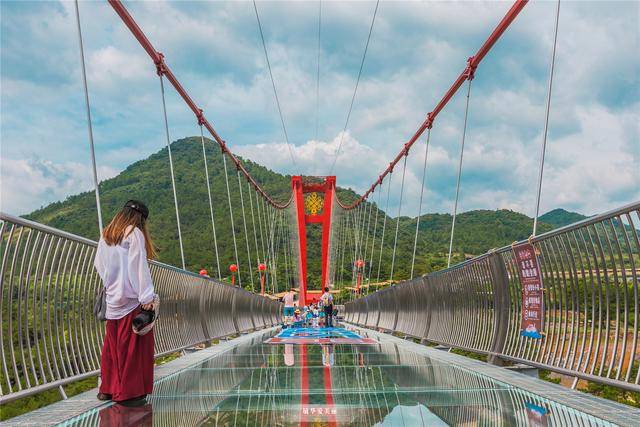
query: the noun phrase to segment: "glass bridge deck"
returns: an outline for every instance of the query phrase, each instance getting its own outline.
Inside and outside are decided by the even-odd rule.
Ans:
[[[113,425],[170,425],[189,426],[204,425],[265,426],[316,425],[373,426],[520,425],[524,426],[569,425],[611,425],[605,421],[456,365],[407,350],[402,345],[372,340],[364,344],[358,341],[364,338],[345,330],[306,333],[294,330],[284,330],[279,337],[288,340],[282,343],[273,342],[274,332],[267,333],[198,364],[157,381],[146,405],[133,409],[109,403],[64,422],[66,426]],[[354,343],[309,344],[309,334],[316,335],[312,339],[352,339]],[[302,341],[297,344],[290,343],[297,337]]]

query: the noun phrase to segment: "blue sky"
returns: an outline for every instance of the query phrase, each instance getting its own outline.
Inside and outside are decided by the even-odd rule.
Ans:
[[[286,123],[299,167],[292,167],[283,137],[251,2],[127,2],[127,7],[215,127],[235,152],[283,173],[326,174],[342,132],[375,2],[323,2],[319,134],[315,140],[316,101],[315,88],[318,2],[258,2],[262,22]],[[562,2],[556,70],[542,201],[543,212],[559,206],[591,215],[640,199],[640,21],[639,2]],[[19,215],[92,187],[73,3],[1,1],[1,210]],[[381,2],[347,135],[335,170],[340,185],[364,191],[412,134],[509,7],[509,2]],[[531,1],[481,65],[473,82],[459,210],[509,208],[532,215],[533,211],[555,8],[555,2]],[[80,2],[100,178],[112,177],[131,163],[163,148],[164,142],[159,85],[153,64],[106,2]],[[465,95],[462,90],[440,115],[432,131],[424,211],[445,213],[452,210]],[[421,140],[409,158],[402,214],[416,215],[425,140]],[[171,89],[167,98],[172,139],[199,134],[194,118]],[[397,190],[392,196],[392,208],[398,201]]]

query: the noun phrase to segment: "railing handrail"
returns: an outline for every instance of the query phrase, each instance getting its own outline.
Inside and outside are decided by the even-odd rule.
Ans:
[[[0,220],[12,222],[22,226],[24,226],[77,242],[97,247],[97,242],[93,240],[58,229],[21,217],[13,215],[0,211]],[[258,295],[266,299],[266,297],[239,287],[210,277],[202,276],[196,273],[165,263],[155,260],[149,260],[150,263],[185,274],[207,280],[213,283],[241,290],[251,294]]]
[[[574,388],[580,378],[636,392],[640,391],[640,375],[637,364],[640,353],[640,302],[640,202],[634,202],[516,243],[532,242],[536,250],[544,287],[542,295],[543,337],[539,339],[525,338],[521,333],[521,317],[524,304],[518,264],[510,244],[452,266],[370,294],[345,304],[345,320],[360,326],[378,328],[438,344],[487,355],[490,363],[502,360],[526,364],[575,377]]]
[[[635,201],[621,207],[610,210],[603,213],[597,214],[584,219],[546,232],[530,238],[532,243],[536,243],[547,239],[554,236],[562,234],[600,222],[604,220],[613,218],[630,211],[640,210],[640,201]],[[502,253],[511,250],[513,245],[517,245],[525,243],[529,239],[523,239],[512,244],[489,250],[485,253],[455,264],[450,267],[423,275],[435,274],[436,275],[458,269],[464,266],[478,261],[487,257],[493,253]],[[380,290],[375,291],[379,292]]]
[[[16,216],[0,211],[0,220],[8,221],[19,225],[24,226],[41,231],[60,237],[62,237],[74,241],[97,247],[97,242],[93,240],[80,236],[58,229],[37,222],[18,216]]]
[[[0,404],[31,395],[98,374],[104,327],[92,313],[94,299],[102,283],[92,264],[98,242],[0,211],[0,322],[3,326],[0,330]],[[266,297],[223,282],[156,261],[150,261],[151,276],[164,308],[156,326],[155,357],[220,338],[280,323],[281,304]]]

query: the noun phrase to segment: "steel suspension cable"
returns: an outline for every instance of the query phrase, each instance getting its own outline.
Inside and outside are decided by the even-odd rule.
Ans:
[[[269,222],[270,238],[269,236],[270,255],[271,259],[274,266],[272,273],[272,278],[273,294],[277,293],[277,259],[275,251],[276,225],[276,213],[274,208],[269,208]]]
[[[183,270],[186,270],[183,242],[181,230],[180,220],[175,179],[171,148],[166,105],[163,75],[159,74],[162,101],[163,113],[165,128],[166,141],[168,152],[172,188],[174,201],[178,235],[179,239],[179,245]]]
[[[233,241],[235,258],[237,268],[238,282],[238,286],[242,287],[241,286],[241,271],[239,261],[237,245],[234,220],[233,215],[233,210],[231,200],[227,166],[226,157],[225,153],[222,154],[223,162],[225,179],[227,194],[228,203],[230,218],[231,228],[231,232]]]
[[[359,85],[360,78],[361,78],[368,49],[377,14],[379,4],[380,0],[377,0],[376,3],[369,31],[362,58],[354,90],[345,122],[338,146],[336,150],[335,156],[329,171],[329,175],[331,175],[335,166],[338,157],[344,140],[344,136],[346,132],[349,122],[356,96]]]
[[[354,236],[353,257],[351,266],[352,268],[352,284],[355,285],[356,275],[355,265],[358,255],[359,230],[359,225],[360,213],[362,209],[362,204],[353,213],[353,230]]]
[[[253,4],[256,18],[258,26],[260,36],[271,81],[275,99],[285,139],[286,144],[288,148],[291,159],[295,167],[297,166],[293,150],[289,141],[288,133],[286,127],[284,118],[280,103],[272,70],[269,58],[265,40],[262,27],[256,2],[257,1],[253,0]]]
[[[250,250],[249,237],[247,229],[247,225],[244,201],[241,178],[239,169],[237,172],[237,176],[242,212],[243,227],[247,253],[248,267],[250,277],[251,289],[252,292],[255,292],[254,280],[253,275],[253,267],[252,263]]]
[[[390,281],[393,281],[393,277],[395,262],[396,253],[398,236],[400,219],[401,219],[401,210],[403,198],[406,169],[407,157],[409,156],[405,154],[403,165],[403,169],[401,181],[400,196],[396,225],[394,242],[393,249],[391,266],[390,273]]]
[[[273,248],[273,261],[275,268],[273,274],[274,293],[277,293],[278,273],[278,264],[279,260],[278,245],[279,234],[278,219],[278,212],[273,211],[273,222],[274,220],[273,229],[273,238],[272,242]]]
[[[365,230],[366,221],[367,215],[367,205],[366,200],[361,210],[360,219],[359,241],[358,246],[358,259],[363,259],[363,248],[366,235]]]
[[[268,237],[269,237],[266,218],[267,212],[266,204],[263,198],[262,200],[257,198],[256,203],[259,216],[259,222],[261,234],[261,242],[263,253],[263,257],[264,261],[267,266],[267,270],[268,274],[265,274],[265,286],[267,290],[269,288],[266,286],[271,284],[271,269],[272,269],[269,245]],[[264,235],[262,235],[263,229],[264,231]],[[262,208],[259,207],[262,205]]]
[[[283,238],[282,248],[284,256],[285,270],[285,278],[286,276],[285,288],[288,287],[291,280],[291,276],[289,260],[291,259],[289,253],[288,249],[289,245],[288,246],[289,238],[289,230],[285,223],[286,222],[285,217],[285,213],[282,211],[281,215],[283,219],[282,234]]]
[[[367,258],[367,251],[369,240],[370,235],[371,235],[370,231],[372,211],[373,209],[373,204],[374,203],[370,202],[368,204],[369,206],[367,224],[366,228],[367,230],[365,238],[365,242],[363,246],[363,257],[365,261],[365,264],[367,260],[371,261]],[[367,267],[363,266],[363,271],[365,271]]]
[[[204,136],[203,129],[202,125],[199,125],[200,129],[202,150],[206,182],[208,199],[210,211],[211,221],[213,236],[218,279],[222,281],[220,264],[219,257],[219,253],[217,241],[217,236],[214,216],[212,198],[210,184],[210,178],[208,168],[206,152]]]
[[[347,231],[348,222],[347,221],[348,217],[348,213],[344,216],[343,221],[343,238],[341,254],[341,264],[340,273],[339,278],[340,276],[340,282],[343,283],[344,279],[344,265],[345,253],[347,249],[347,242],[348,238]]]
[[[463,158],[468,118],[469,103],[472,79],[468,79],[468,84],[464,120],[462,139],[458,168],[457,182],[456,187],[456,193],[452,221],[447,267],[448,268],[450,267],[452,254],[452,249],[454,234],[456,219],[459,196],[461,178],[463,162]]]
[[[371,279],[371,275],[373,266],[373,258],[375,245],[375,241],[377,229],[379,208],[379,204],[381,196],[382,190],[378,191],[378,201],[375,208],[376,214],[375,212],[374,227],[373,236],[371,245],[371,249],[369,257],[371,260],[369,267],[369,271],[368,276]],[[369,288],[366,292],[369,293]],[[370,280],[369,284],[371,284],[371,280]]]
[[[554,30],[554,35],[549,74],[545,112],[545,118],[542,144],[541,146],[540,161],[537,194],[536,199],[536,205],[532,235],[532,237],[536,235],[538,222],[541,196],[543,174],[546,150],[550,110],[555,63],[560,9],[560,0],[558,0],[557,3]]]
[[[285,220],[283,211],[280,211],[281,221],[281,246],[284,259],[284,263],[285,285],[288,286],[290,274],[289,271],[289,266],[288,262],[286,238],[287,238],[287,232],[286,228],[284,224]]]
[[[337,226],[337,231],[336,244],[332,246],[333,256],[333,261],[332,282],[335,286],[338,275],[338,262],[340,254],[340,249],[342,242],[342,216],[337,220],[336,228]]]
[[[360,205],[352,212],[353,218],[353,237],[354,235],[353,243],[354,241],[353,250],[353,261],[351,266],[352,274],[352,282],[355,283],[356,274],[355,267],[355,263],[357,259],[358,255],[359,228],[359,219],[362,205]]]
[[[317,49],[317,59],[316,82],[316,117],[315,138],[316,142],[318,140],[319,128],[319,100],[320,78],[320,65],[321,43],[321,33],[322,11],[322,0],[319,0],[318,5],[318,26]]]
[[[92,174],[96,203],[99,231],[99,236],[101,236],[103,228],[103,221],[102,217],[98,178],[93,135],[92,124],[88,86],[86,75],[86,70],[84,52],[84,46],[82,34],[80,17],[78,0],[74,0],[74,4],[76,17],[77,30],[81,64],[81,72],[84,91],[89,141],[90,155],[92,166]]]
[[[255,249],[257,263],[260,264],[261,260],[258,244],[257,231],[255,220],[255,216],[254,211],[252,194],[253,190],[250,183],[247,181],[248,192],[250,205],[250,209],[252,221],[252,225],[254,237]]]
[[[381,185],[383,180],[395,167],[400,161],[408,149],[419,139],[423,132],[432,126],[437,117],[444,109],[449,102],[469,77],[476,69],[524,8],[529,0],[516,0],[475,54],[468,59],[467,66],[458,76],[450,87],[423,121],[415,132],[392,161],[389,166],[360,198],[347,207],[352,208],[356,206],[364,200],[377,186]]]
[[[361,273],[360,270],[362,268],[364,272],[364,267],[358,267],[358,261],[362,260],[364,263],[363,254],[363,250],[365,238],[365,228],[367,213],[367,202],[361,204],[362,208],[361,209],[360,219],[359,236],[360,236],[358,245],[356,262],[355,266],[356,282],[357,280],[357,276]],[[361,288],[358,292],[359,297],[362,297]],[[357,288],[357,282],[356,285]]]
[[[386,225],[388,214],[387,214],[389,206],[390,187],[391,185],[392,177],[393,170],[388,175],[389,179],[388,183],[386,203],[385,209],[383,213],[384,216],[382,232],[380,246],[380,250],[378,266],[376,283],[379,283],[381,267],[383,246],[384,246],[384,239],[385,235]]]
[[[427,129],[427,135],[425,149],[423,168],[422,178],[421,183],[421,190],[420,194],[418,216],[417,216],[413,250],[411,269],[410,279],[413,279],[414,275],[414,270],[416,253],[418,238],[420,221],[421,217],[423,199],[425,184],[427,166],[428,154],[430,139],[431,129]]]
[[[260,234],[260,244],[262,251],[262,260],[266,265],[267,260],[267,256],[265,244],[265,233],[263,229],[263,222],[260,205],[260,199],[258,194],[256,194],[256,211],[258,218],[258,222]],[[266,268],[269,268],[268,264]]]
[[[363,260],[363,264],[362,267],[357,266],[356,265],[357,269],[361,269],[362,279],[366,280],[366,264],[368,259],[366,256],[367,249],[370,232],[371,216],[372,203],[368,202],[365,205],[362,231],[363,229],[363,235],[361,240],[360,249],[359,259]],[[359,290],[360,297],[363,294],[362,289]]]

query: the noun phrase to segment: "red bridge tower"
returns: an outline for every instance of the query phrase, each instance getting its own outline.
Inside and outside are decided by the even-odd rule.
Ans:
[[[332,208],[335,196],[336,180],[335,176],[324,177],[321,183],[305,183],[300,176],[292,176],[292,182],[293,196],[299,240],[298,244],[299,262],[298,270],[299,274],[299,305],[306,305],[313,300],[307,294],[307,283],[306,224],[317,223],[322,224],[322,237],[321,284],[322,288],[329,286],[329,263]],[[308,193],[316,193],[315,198],[312,194],[308,199],[306,204],[304,195]],[[320,198],[317,193],[323,193],[324,197]]]

